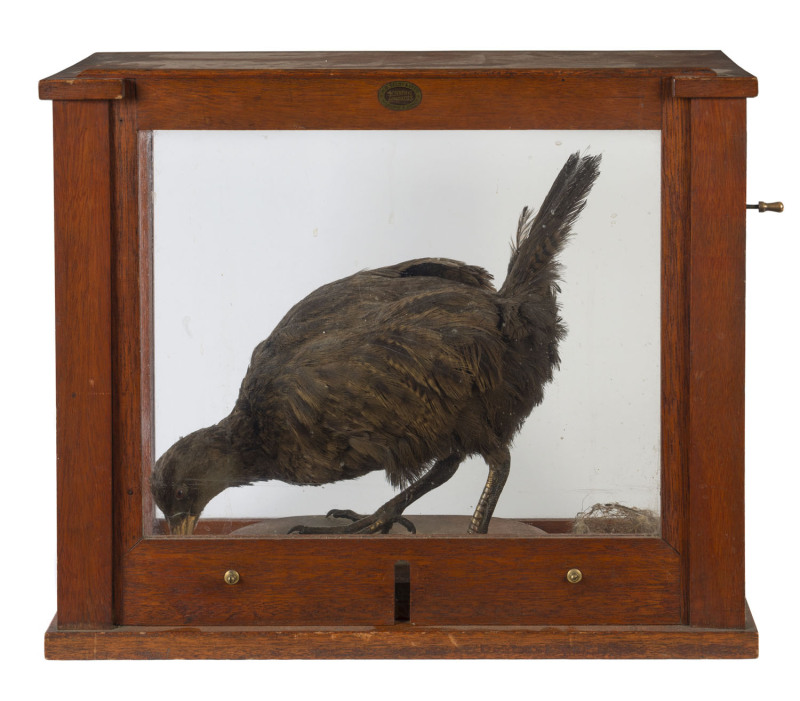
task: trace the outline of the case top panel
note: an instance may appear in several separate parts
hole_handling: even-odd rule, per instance
[[[97,53],[64,70],[39,82],[40,99],[122,99],[131,88],[124,82],[138,77],[181,76],[219,78],[253,75],[324,75],[333,77],[362,75],[395,77],[410,74],[428,77],[488,77],[492,75],[574,75],[603,77],[644,76],[672,78],[672,94],[677,97],[754,97],[757,93],[757,79],[739,67],[720,51],[641,51],[595,52],[513,51],[471,52],[222,52]]]

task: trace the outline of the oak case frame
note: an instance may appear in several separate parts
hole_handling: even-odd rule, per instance
[[[666,67],[627,53],[635,67],[604,68],[602,53],[596,64],[560,70],[498,59],[492,70],[449,66],[411,57],[391,68],[321,69],[290,57],[281,68],[258,56],[249,69],[228,70],[222,54],[214,67],[131,68],[102,55],[41,83],[41,96],[54,100],[58,455],[58,615],[45,640],[49,657],[564,656],[755,656],[758,639],[744,599],[744,375],[745,97],[755,95],[755,79],[719,57],[679,52]],[[251,539],[143,537],[143,505],[150,507],[142,466],[152,464],[152,233],[150,199],[151,129],[661,129],[662,138],[662,538],[385,537],[372,539],[325,536]],[[414,110],[394,112],[380,106],[376,94],[385,81],[413,80],[425,98]],[[394,625],[394,562],[411,562],[412,624]],[[233,566],[243,574],[239,586],[226,586],[220,574]],[[575,565],[586,573],[581,585],[567,584],[564,573]]]

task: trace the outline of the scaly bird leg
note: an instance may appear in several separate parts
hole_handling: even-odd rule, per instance
[[[502,454],[487,461],[489,465],[489,472],[486,484],[471,520],[468,533],[487,533],[489,523],[505,484],[510,470],[510,455],[507,447]]]
[[[403,511],[412,503],[437,487],[445,483],[455,472],[463,459],[463,455],[455,454],[437,462],[424,475],[378,509],[373,515],[361,518],[343,526],[317,527],[299,525],[292,528],[288,533],[313,534],[344,534],[388,532],[394,523],[400,523],[408,528],[409,524],[413,530],[413,524],[402,516]],[[339,512],[346,517],[357,516],[354,512]]]

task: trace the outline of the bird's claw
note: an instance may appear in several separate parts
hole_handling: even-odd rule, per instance
[[[413,523],[401,514],[393,515],[388,515],[377,513],[371,516],[362,516],[350,510],[344,510],[332,509],[326,516],[330,518],[342,518],[349,519],[351,523],[338,526],[307,526],[300,524],[293,526],[287,534],[368,534],[377,533],[388,534],[395,523],[403,526],[412,534],[416,534],[416,529]]]
[[[327,518],[344,518],[348,519],[352,521],[357,521],[365,517],[351,510],[335,509],[331,509],[326,515]]]
[[[408,532],[412,534],[416,534],[416,529],[413,523],[409,520],[402,516],[400,516],[395,519],[389,523],[389,529],[384,532],[388,533],[390,529],[391,531],[391,526],[395,523],[399,524],[406,528]]]

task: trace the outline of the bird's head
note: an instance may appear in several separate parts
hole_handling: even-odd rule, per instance
[[[151,490],[156,504],[165,515],[171,535],[190,535],[194,530],[197,521],[207,504],[217,495],[230,486],[239,486],[248,482],[241,477],[239,461],[228,437],[216,427],[199,430],[177,441],[157,460],[151,479]]]

